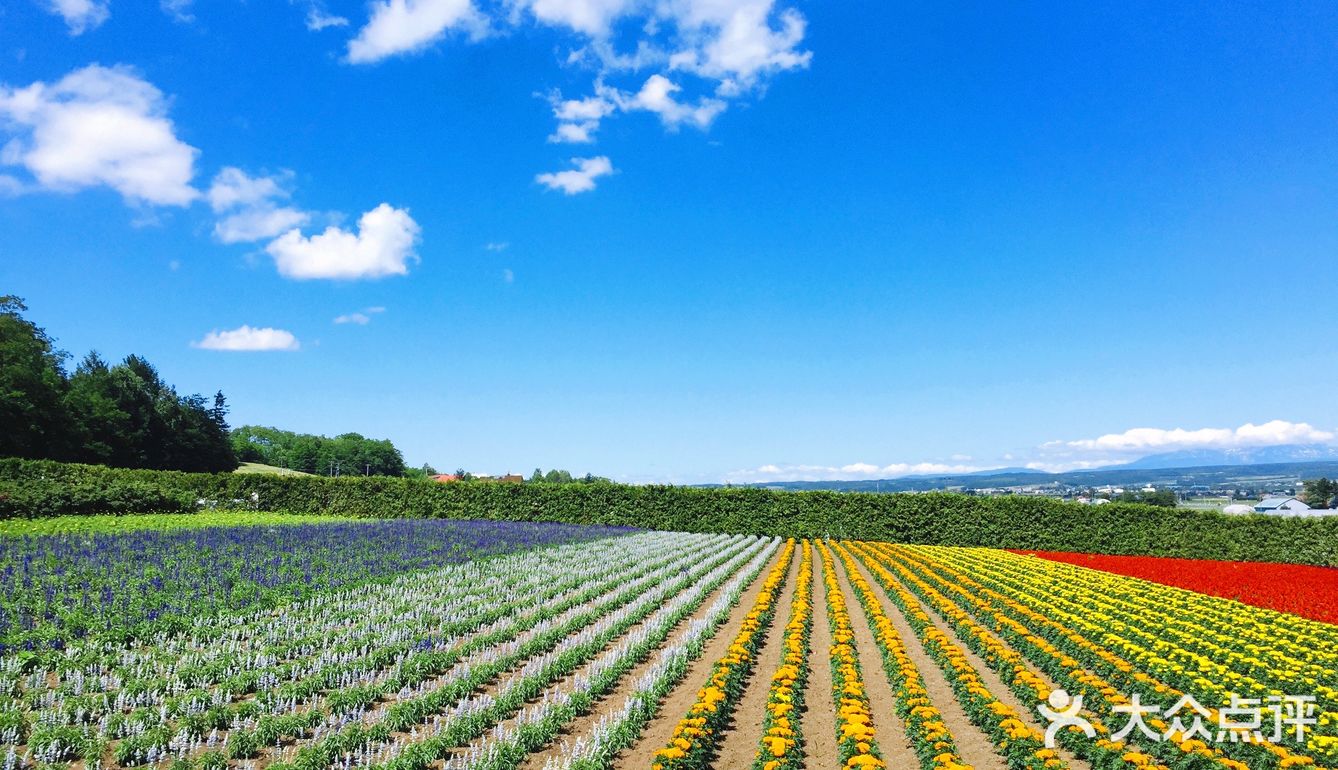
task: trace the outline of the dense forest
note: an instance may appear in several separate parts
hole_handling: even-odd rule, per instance
[[[407,471],[401,452],[388,440],[377,440],[366,438],[356,433],[348,433],[331,438],[259,426],[242,426],[231,433],[232,448],[239,461],[260,463],[320,475],[370,475],[403,476]]]
[[[124,467],[206,472],[231,470],[238,466],[228,436],[226,399],[220,390],[210,399],[200,395],[180,395],[144,358],[132,355],[113,365],[90,351],[70,373],[66,368],[68,354],[56,348],[49,334],[22,316],[28,309],[19,297],[0,295],[0,456],[49,459]]]

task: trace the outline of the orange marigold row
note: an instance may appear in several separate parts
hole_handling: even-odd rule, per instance
[[[710,754],[714,751],[718,732],[741,694],[748,675],[753,667],[755,654],[765,629],[772,619],[776,594],[785,580],[795,548],[795,540],[789,539],[776,564],[768,574],[736,637],[732,640],[725,654],[714,663],[712,672],[706,683],[698,692],[697,700],[675,727],[673,736],[667,745],[657,751],[653,759],[652,770],[699,770],[707,766]]]

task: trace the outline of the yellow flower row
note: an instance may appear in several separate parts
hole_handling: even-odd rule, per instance
[[[840,764],[846,768],[885,768],[875,741],[875,732],[869,700],[866,694],[855,645],[854,633],[846,603],[833,562],[834,556],[828,547],[819,540],[819,544],[823,557],[823,579],[826,588],[828,620],[834,642],[829,652],[832,666],[833,699],[837,709],[837,739]]]
[[[652,770],[675,770],[704,767],[707,755],[714,746],[718,730],[727,719],[753,666],[753,657],[759,642],[759,634],[771,620],[776,594],[785,580],[795,548],[795,540],[789,539],[776,564],[768,574],[736,637],[732,640],[724,655],[716,661],[706,684],[698,691],[697,700],[675,727],[673,736],[667,745],[657,751],[653,759]]]
[[[906,651],[905,645],[872,589],[856,568],[848,554],[838,546],[838,552],[846,566],[846,570],[875,631],[874,635],[882,653],[885,670],[896,691],[899,712],[905,722],[907,732],[926,770],[970,770],[970,766],[959,755],[955,742],[942,718],[941,712],[932,705],[920,673]]]
[[[1022,701],[1039,704],[1047,700],[1052,692],[1046,679],[1026,664],[1024,657],[978,623],[956,603],[904,567],[884,544],[859,543],[852,546],[869,568],[885,580],[892,577],[885,567],[891,565],[900,580],[917,588],[935,611],[955,626],[964,638],[976,640],[982,658],[1000,673],[1005,682],[1010,682]],[[1102,767],[1122,765],[1150,770],[1166,770],[1164,766],[1151,756],[1125,751],[1123,744],[1108,741],[1109,729],[1088,708],[1085,714],[1097,734],[1089,749],[1081,754],[1100,755],[1106,760]],[[1052,750],[1041,748],[1032,753],[1045,764],[1058,760]],[[1002,709],[995,712],[1002,716],[1006,712]],[[1081,731],[1073,734],[1081,740]]]
[[[1175,656],[1176,645],[1158,640],[1148,647],[1127,638],[1130,626],[1109,614],[1085,608],[1080,612],[1070,612],[1048,603],[1042,608],[1052,623],[1061,623],[1073,635],[1090,639],[1101,639],[1104,646],[1112,647],[1124,657],[1089,642],[1104,661],[1110,661],[1116,673],[1125,674],[1136,685],[1146,686],[1169,700],[1175,700],[1188,691],[1211,712],[1205,720],[1216,723],[1218,713],[1211,705],[1228,703],[1233,693],[1254,697],[1283,694],[1277,690],[1246,681],[1202,657],[1196,659],[1196,669],[1189,670],[1168,656]],[[1262,746],[1272,754],[1271,762],[1289,767],[1300,766],[1319,758],[1330,764],[1338,764],[1338,746],[1333,739],[1334,719],[1338,715],[1330,711],[1320,715],[1321,729],[1328,730],[1328,736],[1312,730],[1308,736],[1308,757],[1268,742],[1248,745]],[[960,549],[971,552],[963,555],[995,572],[1013,569],[1009,579],[1026,586],[1044,585],[1053,589],[1057,577],[1064,572],[1052,569],[1053,561],[1033,566],[1034,560],[1026,560],[1023,565],[1034,570],[1020,577],[1015,572],[1021,557],[988,549]],[[1076,586],[1070,589],[1094,600],[1097,596],[1135,594],[1153,584],[1089,570],[1098,582],[1095,587]],[[1326,688],[1316,686],[1315,691],[1322,695]],[[1265,723],[1272,721],[1265,707]],[[1132,667],[1126,672],[1120,663]],[[1138,661],[1136,668],[1128,660]],[[1179,688],[1169,680],[1178,680]]]
[[[934,547],[882,545],[882,549],[912,564],[919,564],[925,573],[938,576],[963,592],[992,607],[1000,628],[1012,631],[1041,654],[1057,660],[1077,686],[1073,690],[1105,701],[1111,707],[1130,702],[1114,683],[1092,672],[1052,642],[1065,643],[1098,661],[1109,674],[1149,692],[1169,704],[1184,694],[1074,629],[1084,628],[1094,637],[1109,642],[1121,640],[1113,631],[1109,619],[1096,614],[1084,617],[1044,606],[1038,609],[1029,605],[1040,602],[1033,597],[1048,595],[1051,578],[1043,573],[1028,578],[1029,592],[1001,593],[976,580],[972,576],[994,582],[986,563],[978,556],[967,564],[961,552],[973,549],[947,549]],[[1261,744],[1223,744],[1239,752],[1263,750],[1266,763],[1257,767],[1297,767],[1315,764],[1313,760],[1266,741]],[[1175,740],[1166,742],[1184,755],[1194,754],[1212,760],[1215,765],[1232,770],[1257,770],[1254,766],[1230,757],[1220,747],[1209,747],[1196,741]],[[1209,714],[1205,719],[1206,724],[1215,725],[1218,717],[1211,698],[1199,698]],[[1168,724],[1155,718],[1145,720],[1153,730],[1165,730]],[[1155,659],[1155,655],[1145,651],[1135,659],[1145,666]],[[1230,698],[1223,690],[1221,703]],[[1033,592],[1029,603],[1024,594]],[[988,556],[988,549],[977,549]]]
[[[1197,675],[1234,691],[1257,697],[1280,685],[1292,693],[1303,689],[1318,696],[1321,702],[1338,707],[1338,688],[1323,684],[1338,679],[1338,637],[1326,624],[1222,600],[1160,585],[1050,561],[1035,565],[1036,559],[1004,555],[990,557],[994,567],[1011,576],[1022,578],[1038,566],[1053,577],[1066,578],[1051,584],[1050,598],[1109,615],[1114,620],[1128,624],[1128,631],[1150,643],[1170,643],[1166,660],[1193,670]],[[1149,628],[1157,628],[1157,639],[1149,639]]]
[[[808,670],[809,641],[812,624],[812,591],[813,571],[811,542],[804,540],[791,613],[785,629],[781,662],[772,676],[763,726],[764,732],[753,770],[789,770],[803,767],[800,728],[797,710],[802,705]]]

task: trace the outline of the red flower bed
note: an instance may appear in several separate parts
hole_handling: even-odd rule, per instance
[[[1270,563],[1214,561],[1159,557],[1119,556],[1024,550],[1013,550],[1014,553],[1029,554],[1056,561],[1146,580],[1210,595],[1232,599],[1251,605],[1289,613],[1332,624],[1338,624],[1338,569],[1310,566]]]

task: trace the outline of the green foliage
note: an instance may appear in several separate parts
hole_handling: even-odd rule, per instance
[[[1170,508],[1175,508],[1178,504],[1178,498],[1175,492],[1169,489],[1157,489],[1153,491],[1126,491],[1118,497],[1119,502],[1137,503]]]
[[[388,440],[368,439],[356,433],[347,433],[332,438],[260,426],[243,426],[232,431],[231,440],[233,450],[240,461],[260,463],[320,475],[361,475],[400,476],[411,475],[399,450]],[[424,465],[421,476],[429,475],[430,466]]]
[[[0,537],[11,536],[61,534],[92,534],[121,533],[147,529],[160,530],[192,529],[205,527],[270,526],[293,524],[304,524],[353,520],[347,517],[339,517],[279,512],[221,509],[184,513],[129,514],[119,515],[74,515],[39,518],[35,517],[0,519]]]
[[[12,489],[42,478],[54,484],[105,485],[134,482],[156,486],[166,497],[179,494],[219,501],[244,500],[265,511],[288,511],[359,517],[464,518],[620,525],[667,530],[864,539],[898,542],[1293,563],[1338,567],[1338,517],[1228,516],[1215,512],[1118,502],[1101,506],[1084,506],[1041,497],[972,497],[950,493],[892,494],[785,492],[753,488],[708,489],[689,487],[600,484],[447,484],[391,477],[324,477],[134,471],[36,461],[0,460],[0,484]],[[65,510],[63,498],[54,494],[48,507],[28,505],[29,515],[59,515],[82,511]]]
[[[65,353],[56,350],[46,332],[21,316],[27,307],[17,297],[0,297],[0,455],[106,464],[126,468],[151,468],[201,472],[232,470],[237,464],[228,440],[226,398],[218,391],[211,401],[200,395],[180,396],[146,359],[133,355],[112,367],[94,352],[87,355],[69,376],[64,369]]]
[[[1326,509],[1333,508],[1338,501],[1338,480],[1330,480],[1325,477],[1320,479],[1304,481],[1303,500],[1312,508]]]

